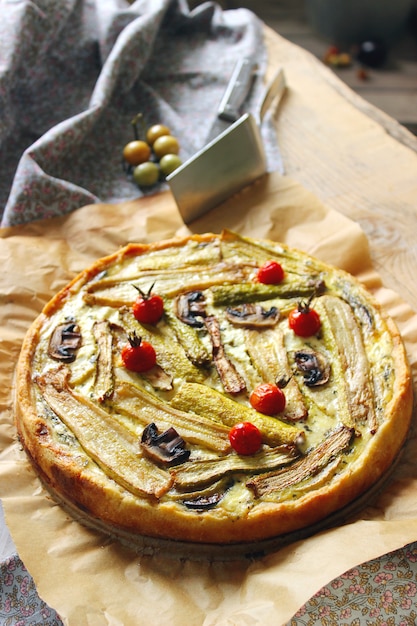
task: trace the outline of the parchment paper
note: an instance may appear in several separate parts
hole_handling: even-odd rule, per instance
[[[353,518],[341,519],[339,525],[275,551],[258,560],[226,562],[172,558],[168,555],[138,555],[102,534],[82,526],[56,505],[42,487],[15,439],[11,404],[13,372],[23,336],[31,322],[53,294],[96,258],[112,252],[129,241],[151,241],[189,232],[218,232],[223,228],[230,228],[242,234],[282,241],[311,253],[358,276],[375,294],[395,320],[401,331],[415,378],[417,354],[417,316],[396,294],[384,288],[372,267],[366,238],[358,225],[325,206],[295,182],[272,173],[199,220],[189,228],[184,226],[169,192],[116,205],[92,204],[63,217],[0,230],[1,292],[0,391],[1,413],[0,438],[0,474],[1,496],[8,524],[19,554],[35,580],[40,596],[57,611],[68,626],[139,626],[152,623],[159,626],[206,625],[283,624],[322,586],[351,567],[417,540],[417,444],[413,431],[399,463],[384,490]]]

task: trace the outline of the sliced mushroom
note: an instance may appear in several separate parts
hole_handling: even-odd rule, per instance
[[[172,426],[160,435],[156,426],[153,422],[146,426],[142,434],[141,443],[141,447],[146,456],[157,463],[166,466],[178,465],[188,460],[191,452],[185,448],[185,441]]]
[[[303,375],[305,384],[309,387],[324,385],[328,382],[330,375],[330,365],[326,357],[320,352],[309,348],[305,348],[294,353],[294,360],[297,367]]]
[[[174,501],[178,501],[184,504],[191,501],[193,503],[203,499],[205,500],[209,500],[217,494],[223,494],[233,486],[235,482],[233,477],[225,475],[204,486],[199,486],[195,489],[191,488],[191,490],[179,491],[174,486],[170,492],[170,496]],[[175,475],[178,470],[174,467],[170,472]]]
[[[76,354],[81,345],[82,339],[79,326],[74,321],[70,321],[59,325],[55,328],[50,338],[48,349],[48,353],[51,358],[66,363],[72,363],[76,358]]]
[[[183,500],[183,504],[189,509],[197,511],[201,511],[208,510],[215,507],[222,499],[226,495],[222,492],[217,492],[208,496],[201,496],[191,499],[187,500]]]
[[[239,306],[233,307],[228,307],[226,310],[226,317],[231,323],[238,326],[242,326],[250,328],[270,328],[276,325],[280,317],[280,312],[278,308],[273,306],[269,310],[265,310],[260,304],[250,304],[246,303]]]
[[[178,318],[185,323],[196,328],[202,328],[204,324],[203,319],[206,315],[205,306],[205,299],[203,293],[200,291],[192,291],[178,296],[175,301],[175,311]]]

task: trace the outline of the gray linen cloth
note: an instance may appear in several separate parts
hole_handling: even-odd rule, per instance
[[[122,168],[122,147],[133,138],[131,120],[140,111],[147,125],[163,122],[180,141],[182,159],[186,160],[205,144],[215,117],[217,108],[237,60],[246,55],[258,63],[258,73],[261,77],[267,64],[261,22],[250,10],[242,9],[224,11],[216,3],[206,2],[191,10],[185,0],[137,0],[131,4],[125,0],[5,0],[0,3],[0,204],[3,227],[68,213],[84,205],[97,202],[116,202],[155,192],[167,184],[142,192]],[[280,157],[272,125],[266,119],[263,130],[269,169],[280,168]],[[252,111],[262,90],[262,80],[255,82],[246,110]]]

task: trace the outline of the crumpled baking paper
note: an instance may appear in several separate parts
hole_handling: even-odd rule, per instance
[[[357,510],[343,511],[330,529],[324,522],[313,536],[298,538],[258,559],[227,561],[211,560],[207,554],[198,560],[149,551],[140,555],[103,534],[82,526],[53,501],[40,483],[15,438],[12,404],[13,373],[21,342],[31,322],[54,293],[98,257],[110,253],[130,241],[145,242],[193,232],[218,232],[224,227],[252,237],[266,237],[298,247],[356,275],[371,290],[395,320],[403,336],[415,381],[417,354],[417,318],[413,311],[393,292],[384,288],[371,264],[366,237],[357,224],[325,206],[298,184],[275,173],[266,176],[186,228],[169,192],[118,204],[92,204],[66,216],[0,230],[1,293],[0,322],[1,333],[0,352],[0,488],[6,519],[19,554],[34,579],[41,597],[60,614],[66,626],[139,626],[149,624],[161,626],[193,625],[198,626],[283,624],[324,584],[356,565],[408,544],[417,537],[417,443],[413,429],[399,463],[380,493],[375,493]]]

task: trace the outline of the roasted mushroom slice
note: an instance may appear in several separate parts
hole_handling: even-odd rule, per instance
[[[59,325],[55,328],[50,338],[48,349],[49,356],[55,360],[65,363],[72,363],[76,358],[77,350],[80,348],[82,339],[79,326],[73,321],[70,321]]]
[[[201,496],[191,499],[184,500],[183,503],[187,508],[197,511],[201,511],[208,510],[215,507],[224,497],[224,492],[216,492],[212,494],[207,496]]]
[[[146,426],[142,434],[141,443],[141,447],[145,455],[157,463],[166,466],[173,466],[187,461],[190,455],[190,451],[185,448],[185,441],[172,426],[160,435],[156,426],[153,422]]]
[[[320,352],[306,347],[301,350],[296,351],[293,355],[295,363],[298,369],[303,375],[305,384],[310,387],[318,386],[326,384],[328,382],[330,375],[330,365],[326,357]]]
[[[216,317],[212,316],[205,317],[205,325],[210,337],[212,344],[212,353],[214,363],[226,393],[234,394],[238,394],[246,389],[246,383],[236,369],[233,363],[227,358],[222,341],[219,322]]]
[[[205,307],[205,299],[203,293],[200,291],[191,291],[178,296],[175,301],[175,311],[178,318],[185,323],[196,328],[202,328],[204,324],[202,318],[204,318],[206,314]]]
[[[243,326],[249,328],[270,328],[276,325],[280,317],[280,312],[278,308],[274,306],[270,307],[268,311],[259,304],[246,303],[239,306],[233,307],[228,307],[226,310],[226,317],[231,323],[237,326]]]

